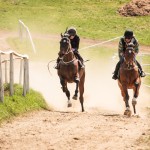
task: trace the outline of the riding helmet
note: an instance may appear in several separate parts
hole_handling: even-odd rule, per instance
[[[75,36],[77,32],[75,28],[73,27],[72,27],[68,29],[67,32],[70,36]]]
[[[132,38],[133,36],[133,31],[131,30],[126,30],[124,33],[125,38]]]

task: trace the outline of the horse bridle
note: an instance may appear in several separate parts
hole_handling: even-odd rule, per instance
[[[64,57],[70,53],[73,53],[72,49],[71,51],[70,42],[68,45],[67,52],[66,50],[65,55],[64,53],[62,57],[59,57],[60,61],[61,59],[63,63],[66,64],[72,63],[75,59],[75,55],[71,61],[69,61],[65,62],[63,59]],[[64,39],[68,40],[69,42],[70,39],[66,37]],[[67,41],[66,40],[66,42],[67,42]]]
[[[124,55],[124,60],[127,66],[128,67],[123,69],[126,70],[131,70],[135,68],[137,68],[137,66],[131,67],[130,62],[127,61]],[[134,53],[134,50],[133,49],[129,49],[129,54]],[[134,60],[133,61],[134,63]]]

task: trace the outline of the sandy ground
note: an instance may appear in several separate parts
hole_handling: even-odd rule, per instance
[[[53,107],[53,111],[42,111],[29,113],[2,124],[0,130],[0,149],[19,150],[58,150],[60,149],[65,150],[116,150],[150,150],[150,142],[144,142],[143,139],[150,137],[150,123],[148,107],[150,107],[150,97],[144,86],[142,85],[139,98],[138,99],[137,109],[139,117],[133,116],[129,118],[123,115],[124,109],[124,105],[117,82],[111,79],[111,66],[104,66],[103,71],[97,69],[93,62],[89,62],[86,66],[86,73],[85,92],[84,96],[85,100],[84,104],[86,112],[82,113],[79,101],[72,100],[73,106],[72,108],[67,108],[67,98],[61,90],[58,77],[57,77],[55,69],[51,69],[52,77],[47,70],[47,63],[41,62],[31,62],[30,65],[30,86],[36,90],[40,91],[44,96],[48,104]],[[2,37],[1,44],[3,49],[9,46]],[[70,84],[69,87],[72,96],[75,88],[75,84]],[[132,100],[132,91],[130,91],[130,96]],[[130,104],[131,106],[131,99]]]

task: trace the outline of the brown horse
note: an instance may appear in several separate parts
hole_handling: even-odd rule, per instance
[[[134,110],[134,114],[136,114],[136,110],[135,106],[137,102],[137,100],[136,100],[139,94],[139,91],[141,83],[141,79],[139,73],[138,68],[135,61],[135,52],[133,48],[134,47],[128,46],[125,51],[124,55],[124,59],[123,63],[122,63],[119,71],[120,77],[118,80],[118,84],[121,90],[121,92],[123,99],[125,102],[126,109],[124,113],[124,115],[131,116],[131,112],[129,104],[129,98],[128,89],[133,89],[133,94],[132,105]]]
[[[67,87],[67,83],[71,83],[75,82],[76,84],[76,88],[75,93],[73,97],[73,99],[75,99],[76,100],[78,96],[78,90],[79,88],[80,95],[79,99],[81,104],[82,112],[84,111],[83,101],[84,101],[83,95],[84,91],[85,71],[85,69],[80,69],[78,62],[78,58],[77,60],[73,52],[71,47],[70,40],[67,36],[61,34],[60,48],[59,55],[60,60],[58,72],[58,75],[60,79],[60,84],[61,82],[63,93],[64,91],[68,99],[68,107],[71,107],[72,105],[71,101],[70,100],[70,93]]]

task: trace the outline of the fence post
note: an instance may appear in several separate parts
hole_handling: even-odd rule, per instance
[[[24,77],[23,90],[23,96],[27,96],[26,95],[29,91],[29,71],[28,58],[24,57],[23,61],[24,59]]]
[[[13,58],[13,53],[14,52],[10,53],[10,95],[11,97],[14,93],[14,89],[13,87],[14,81],[14,71]]]
[[[21,85],[22,78],[23,66],[23,59],[20,59],[20,70],[19,83]]]
[[[26,90],[28,94],[29,92],[29,60],[30,59],[26,58],[26,62],[27,72],[27,89]]]
[[[2,79],[2,72],[1,59],[1,52],[0,55],[0,102],[3,102],[4,100],[4,89]]]
[[[8,83],[7,74],[7,59],[5,62],[5,83]]]

